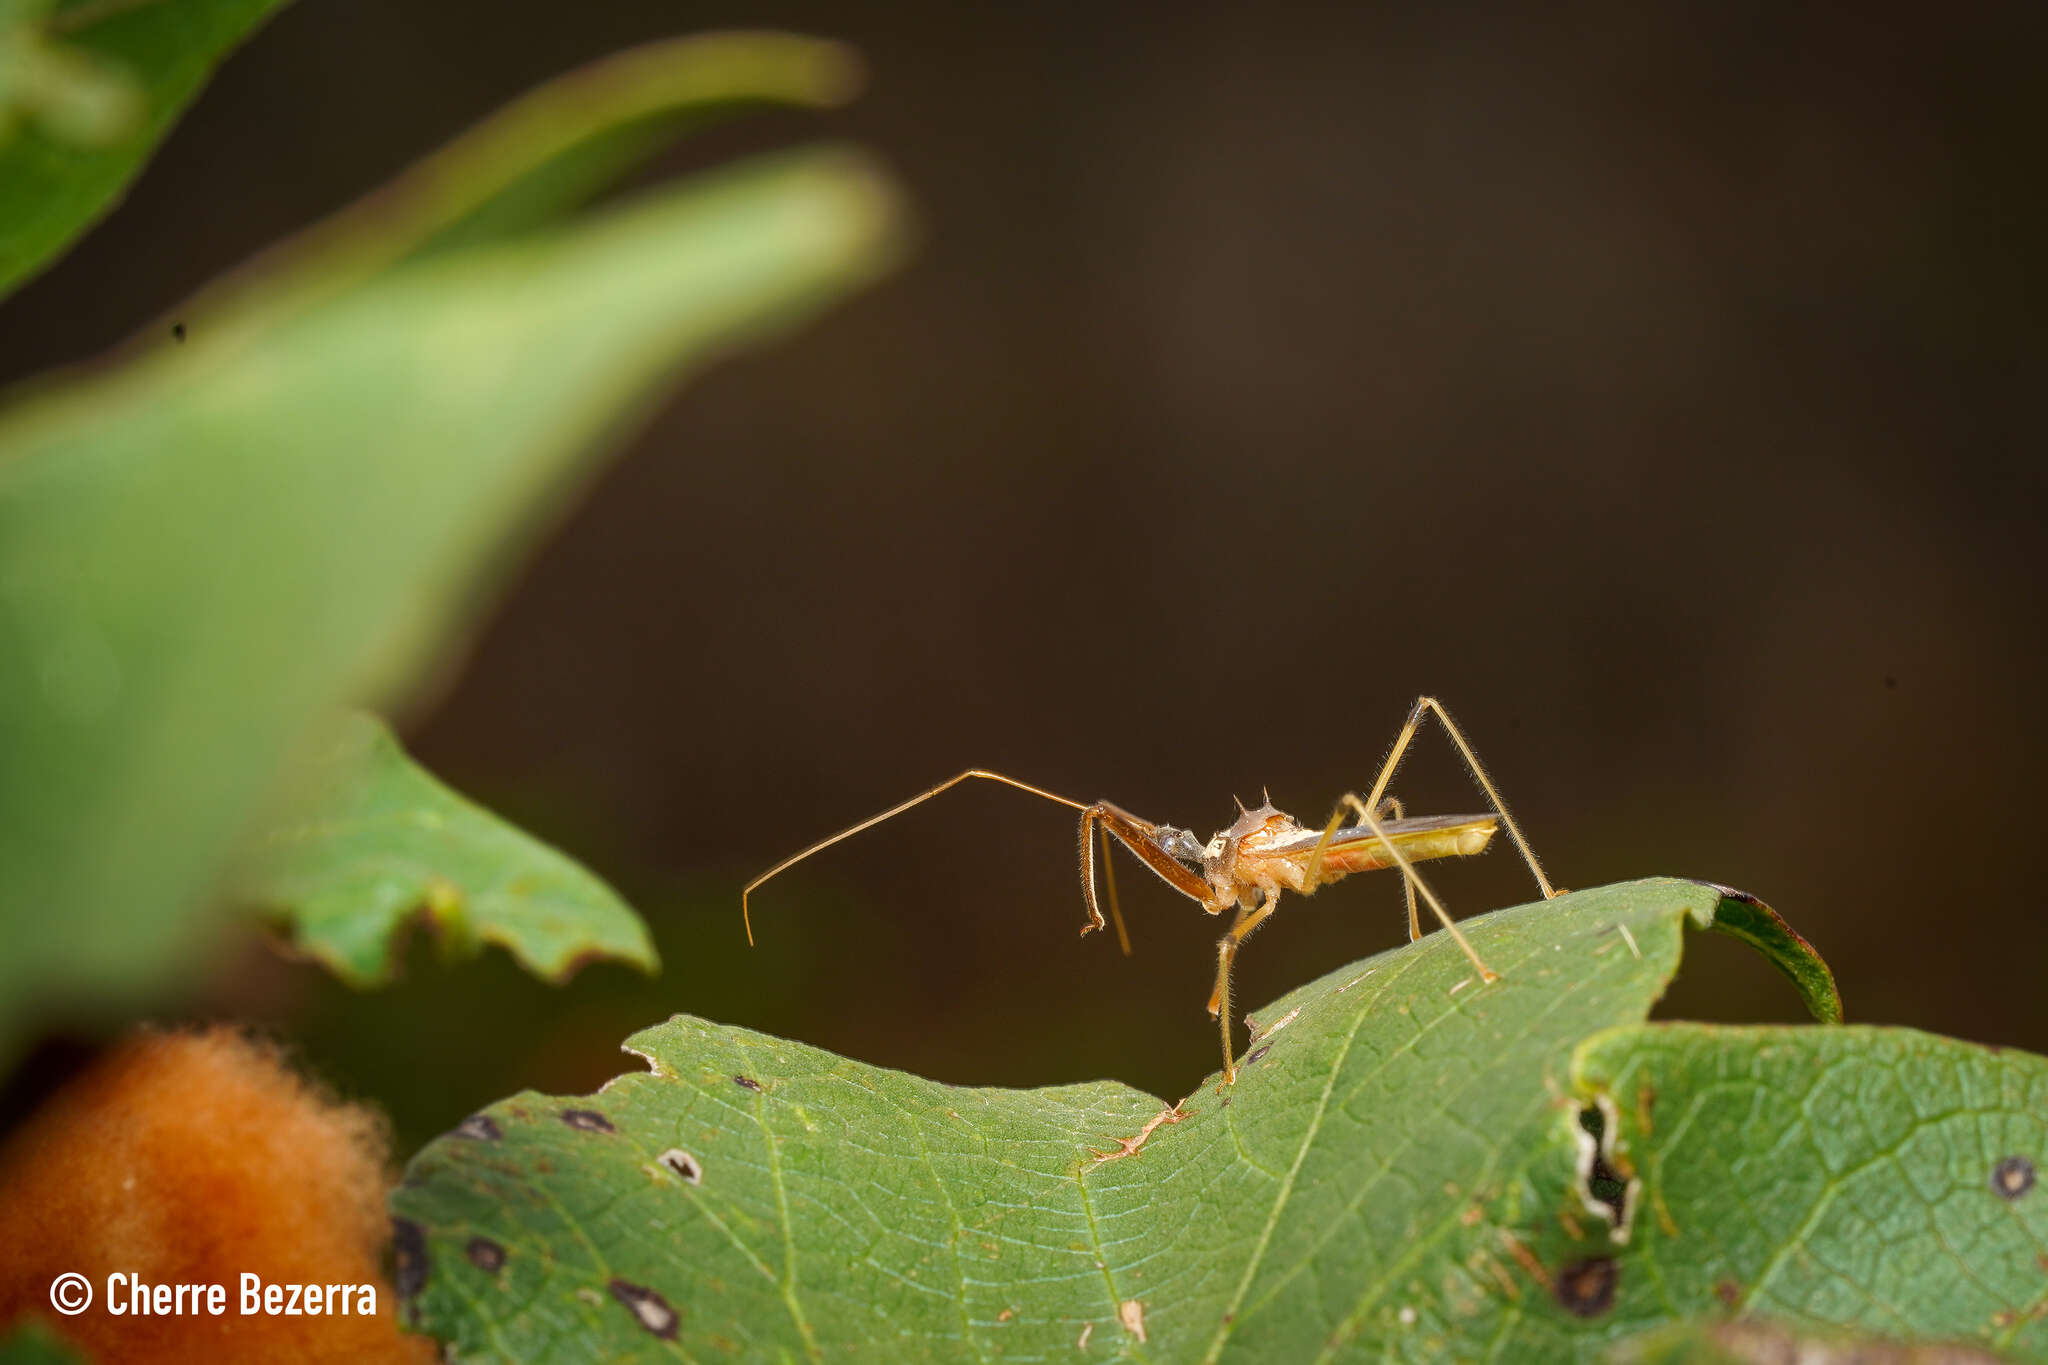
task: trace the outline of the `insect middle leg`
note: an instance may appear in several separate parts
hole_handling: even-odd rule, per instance
[[[1306,866],[1303,894],[1311,894],[1317,886],[1325,850],[1339,828],[1348,809],[1358,816],[1358,824],[1375,834],[1403,873],[1408,905],[1412,942],[1420,938],[1416,901],[1417,893],[1424,899],[1486,982],[1497,980],[1497,976],[1478,955],[1406,854],[1386,834],[1380,821],[1385,814],[1392,813],[1399,817],[1400,804],[1391,798],[1383,798],[1377,808],[1368,805],[1355,794],[1347,793],[1340,800]]]
[[[1340,828],[1347,808],[1358,814],[1356,827],[1365,828],[1367,808],[1356,794],[1346,792],[1327,823],[1321,837],[1305,867],[1302,895],[1312,894],[1322,883],[1321,875],[1327,849]],[[1414,884],[1404,878],[1403,887],[1412,942],[1421,937]],[[1374,813],[1377,819],[1403,819],[1405,814],[1402,803],[1394,797],[1383,797]]]

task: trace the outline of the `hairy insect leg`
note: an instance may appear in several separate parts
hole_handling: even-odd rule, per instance
[[[1384,829],[1369,807],[1361,803],[1358,808],[1363,824],[1376,835],[1398,865],[1414,893],[1419,893],[1477,970],[1484,982],[1490,983],[1498,980],[1498,975],[1484,963],[1412,862],[1394,841],[1387,838]]]
[[[1425,694],[1415,702],[1378,776],[1362,806],[1375,809],[1423,721],[1431,713],[1435,714],[1523,857],[1545,899],[1553,898],[1557,894],[1545,875],[1538,859],[1476,753],[1438,700]]]
[[[1414,883],[1404,877],[1403,888],[1411,941],[1419,940],[1422,932],[1419,925],[1418,904]],[[1372,814],[1378,819],[1385,819],[1390,815],[1395,819],[1405,818],[1404,808],[1398,800],[1390,796],[1383,798]],[[1346,807],[1355,812],[1359,818],[1357,824],[1362,827],[1367,825],[1368,808],[1356,794],[1348,793],[1339,802],[1339,816]]]
[[[1096,889],[1094,829],[1101,829],[1104,869],[1109,889],[1110,912],[1126,956],[1131,950],[1117,895],[1114,870],[1110,863],[1110,842],[1113,838],[1177,891],[1206,906],[1209,890],[1201,876],[1178,862],[1156,842],[1159,827],[1108,802],[1102,800],[1082,808],[1080,838],[1081,872],[1090,919],[1081,929],[1083,936],[1106,926]]]
[[[1098,807],[1091,806],[1083,809],[1080,822],[1078,839],[1084,895],[1090,918],[1080,931],[1083,936],[1107,925],[1098,902],[1095,851],[1095,829],[1101,813]],[[1108,843],[1104,841],[1104,862],[1108,857]]]
[[[1092,922],[1082,928],[1083,935],[1105,926],[1096,897],[1094,867],[1094,833],[1099,827],[1102,853],[1102,866],[1107,888],[1111,919],[1114,925],[1123,955],[1127,957],[1133,952],[1121,911],[1111,850],[1111,828],[1098,804],[1083,813],[1080,830],[1080,840],[1084,881]]]
[[[1342,826],[1346,809],[1354,811],[1361,817],[1355,827],[1365,827],[1365,805],[1355,793],[1346,793],[1340,800],[1325,827],[1305,866],[1302,895],[1312,894],[1323,884],[1321,875],[1328,847]],[[1412,942],[1420,937],[1416,898],[1413,888],[1404,879],[1403,883]],[[1390,816],[1398,821],[1406,816],[1402,802],[1388,795],[1381,800],[1377,809],[1377,818],[1384,819]]]
[[[1231,1029],[1231,974],[1238,947],[1276,908],[1279,897],[1278,890],[1269,890],[1256,910],[1240,907],[1231,929],[1219,942],[1218,977],[1208,1005],[1209,1012],[1219,1020],[1226,1083],[1234,1083],[1235,1075]]]

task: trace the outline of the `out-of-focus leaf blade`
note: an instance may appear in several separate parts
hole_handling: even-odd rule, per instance
[[[89,1365],[88,1357],[76,1347],[61,1339],[42,1322],[32,1320],[0,1332],[0,1365]]]
[[[822,109],[845,101],[858,87],[861,67],[852,49],[831,41],[774,32],[724,32],[662,40],[604,57],[546,82],[501,108],[373,193],[217,281],[175,310],[191,331],[253,333],[274,319],[334,296],[406,260],[433,252],[516,235],[575,207],[665,144],[694,129],[743,109],[776,104]]]
[[[46,16],[27,5],[10,26],[0,11],[0,298],[38,272],[112,207],[221,61],[284,2],[280,0],[157,0],[140,4],[103,0],[70,0]]]
[[[2048,1061],[1885,1029],[1727,1029],[1641,1023],[1677,967],[1683,925],[1720,927],[1777,955],[1825,1018],[1840,1010],[1791,959],[1812,951],[1754,900],[1698,883],[1658,880],[1598,889],[1469,920],[1464,928],[1502,979],[1484,985],[1444,934],[1341,970],[1267,1007],[1235,1086],[1219,1095],[1215,1077],[1174,1109],[1110,1082],[1027,1092],[946,1087],[758,1034],[679,1016],[628,1041],[649,1066],[584,1099],[514,1095],[426,1147],[392,1199],[418,1321],[462,1359],[764,1360],[1595,1361],[1650,1324],[1751,1306],[1807,1328],[1947,1339],[2040,1360],[2048,1207],[2002,1160],[2048,1147]]]
[[[485,569],[571,489],[595,452],[685,370],[802,318],[876,274],[892,258],[892,197],[878,176],[856,157],[834,151],[786,158],[662,193],[559,233],[438,256],[397,270],[318,308],[278,320],[257,346],[210,345],[204,337],[20,407],[0,424],[0,937],[0,1003],[17,1006],[26,991],[134,987],[174,971],[173,949],[193,940],[193,914],[302,729],[341,702],[390,699],[437,658],[483,588]]]
[[[1776,1322],[1753,1320],[1715,1321],[1695,1320],[1656,1329],[1620,1342],[1609,1357],[1611,1365],[2000,1365],[2001,1357],[1982,1349],[1951,1342],[1896,1342],[1874,1337],[1797,1329]]]
[[[422,917],[447,950],[465,953],[484,943],[499,943],[535,974],[559,982],[591,959],[611,958],[653,971],[658,961],[644,924],[610,887],[576,863],[449,789],[414,762],[380,720],[357,712],[343,718],[299,777],[305,794],[252,842],[252,863],[238,894],[279,919],[295,945],[354,986],[374,986],[391,978],[409,922]]]

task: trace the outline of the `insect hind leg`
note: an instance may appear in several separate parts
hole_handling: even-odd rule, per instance
[[[1558,894],[1546,876],[1537,857],[1475,751],[1439,701],[1425,694],[1416,700],[1362,808],[1376,809],[1387,787],[1424,720],[1434,713],[1523,858],[1545,900]]]
[[[1409,888],[1412,939],[1421,937],[1412,931],[1415,926],[1413,901],[1418,892],[1479,973],[1482,980],[1488,983],[1498,980],[1498,975],[1483,961],[1409,858],[1392,839],[1387,838],[1385,830],[1370,806],[1360,802],[1356,808],[1362,824],[1375,834],[1401,870]]]

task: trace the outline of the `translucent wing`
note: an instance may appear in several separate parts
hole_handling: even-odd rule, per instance
[[[1381,829],[1411,862],[1454,856],[1469,856],[1483,850],[1498,828],[1498,816],[1482,815],[1426,817],[1381,821]],[[1396,862],[1378,833],[1360,824],[1338,829],[1324,852],[1324,866],[1329,873],[1340,874],[1392,867]],[[1259,848],[1260,856],[1306,860],[1322,837],[1322,830],[1308,830]]]

